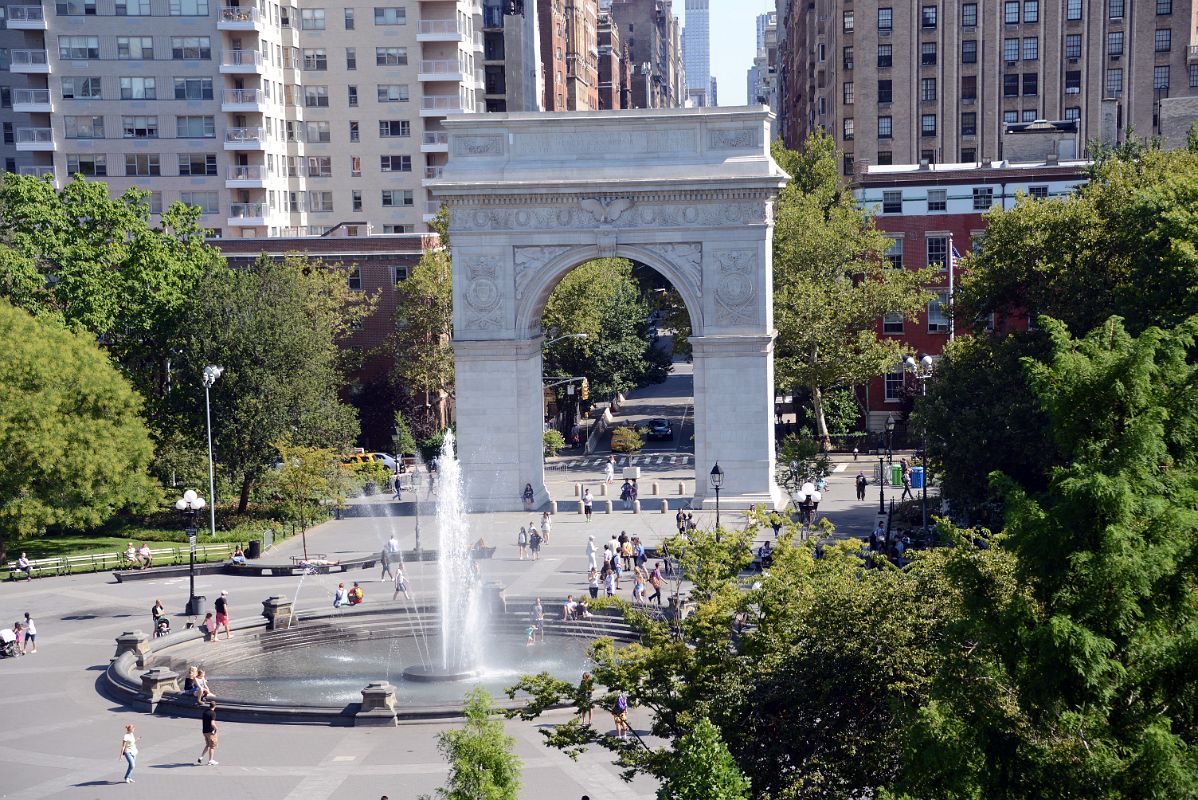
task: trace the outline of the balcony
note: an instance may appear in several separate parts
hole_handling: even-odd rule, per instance
[[[418,42],[460,42],[467,41],[467,34],[459,25],[457,19],[429,19],[420,21],[417,36]]]
[[[250,7],[233,6],[231,7],[223,7],[220,11],[217,23],[218,30],[241,31],[261,31],[265,29],[265,20],[256,8]]]
[[[227,222],[229,226],[238,227],[260,227],[266,225],[269,211],[267,203],[235,203],[230,205],[229,216]]]
[[[448,153],[448,147],[449,135],[447,131],[428,131],[423,134],[421,151],[425,153]]]
[[[256,89],[223,89],[221,109],[225,112],[262,112],[266,110],[267,101],[263,91]]]
[[[228,151],[261,151],[266,149],[267,143],[266,131],[260,127],[252,128],[227,128],[225,134],[224,149]]]
[[[442,177],[444,170],[444,166],[427,166],[425,167],[422,185],[426,186],[437,181]]]
[[[261,74],[266,70],[261,54],[256,50],[225,50],[223,56],[219,71],[223,74]]]
[[[465,73],[459,61],[455,60],[422,60],[419,67],[418,80],[423,82],[432,81],[443,81],[460,82],[464,79]]]
[[[44,128],[18,128],[15,132],[15,143],[17,151],[54,151],[53,133],[51,127]]]
[[[1188,49],[1188,64],[1198,64],[1198,46],[1190,46]]]
[[[463,104],[459,95],[430,95],[422,98],[420,113],[422,117],[443,116],[463,112]]]
[[[13,103],[12,108],[14,112],[33,113],[51,113],[53,109],[49,89],[14,89],[12,96]]]
[[[50,70],[47,50],[15,49],[11,51],[10,71],[16,73],[29,73],[48,74]]]
[[[32,6],[8,6],[8,13],[7,28],[11,30],[47,30],[47,22],[43,8],[39,5]]]
[[[261,165],[252,165],[248,166],[233,166],[228,168],[225,182],[226,188],[233,189],[265,188],[268,177],[265,167]]]

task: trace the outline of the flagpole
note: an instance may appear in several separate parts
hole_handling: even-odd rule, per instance
[[[948,336],[950,342],[955,340],[954,296],[954,274],[956,266],[956,251],[952,235],[950,232],[949,241],[949,254],[948,287],[949,292],[948,303],[949,318],[948,323],[949,327]]]

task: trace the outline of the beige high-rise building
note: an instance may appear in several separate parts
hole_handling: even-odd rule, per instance
[[[1161,133],[1161,116],[1172,122],[1198,92],[1198,0],[926,0],[905,4],[884,0],[778,1],[780,59],[779,108],[783,136],[790,146],[799,145],[809,132],[821,127],[829,131],[846,154],[845,173],[851,173],[853,160],[876,164],[929,162],[977,162],[1002,158],[1005,126],[1043,120],[1076,120],[1080,142],[1124,140],[1132,128],[1141,137]]]
[[[352,0],[322,7],[261,1],[223,7],[214,0],[65,0],[51,5],[8,5],[6,29],[0,33],[0,90],[4,169],[26,174],[53,173],[60,184],[75,173],[107,180],[115,194],[132,185],[151,190],[153,211],[180,200],[204,209],[203,223],[223,237],[317,235],[339,228],[347,235],[419,232],[436,211],[422,184],[437,176],[447,157],[448,140],[439,122],[448,114],[482,110],[482,8],[480,0],[432,0],[364,6]]]

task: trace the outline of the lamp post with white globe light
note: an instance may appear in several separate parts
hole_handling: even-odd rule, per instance
[[[925,355],[917,362],[913,356],[908,355],[904,360],[904,365],[914,376],[921,386],[921,395],[926,399],[927,389],[927,381],[933,377],[934,361],[931,355]],[[928,529],[927,508],[927,492],[929,480],[929,467],[927,429],[925,424],[923,435],[923,450],[922,499],[922,530],[926,533]]]
[[[800,487],[790,490],[792,500],[800,512],[800,518],[803,524],[803,536],[805,540],[807,532],[814,520],[814,516],[818,509],[818,505],[822,498],[822,493],[818,491],[813,482],[805,481]]]
[[[205,397],[207,432],[210,488],[210,515],[211,535],[215,537],[215,506],[214,469],[211,416],[210,409],[210,388],[223,373],[224,367],[209,365],[204,368],[202,381],[205,391]]]
[[[184,494],[175,504],[176,509],[183,513],[186,521],[186,532],[188,536],[190,556],[189,563],[189,598],[185,613],[189,616],[196,616],[203,612],[204,597],[196,597],[194,584],[195,574],[195,561],[197,528],[195,524],[196,514],[206,506],[205,500],[197,495],[195,491],[188,489]]]

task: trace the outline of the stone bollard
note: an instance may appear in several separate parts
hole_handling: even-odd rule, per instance
[[[609,499],[604,502],[604,513],[610,515],[613,511],[613,501]]]
[[[147,634],[141,631],[123,632],[116,640],[116,650],[114,658],[119,658],[122,654],[129,652],[133,654],[139,668],[145,668],[147,659],[150,654],[150,640]]]
[[[556,500],[549,500],[549,510],[551,515],[554,515],[558,513],[558,505]]]
[[[652,495],[656,496],[660,495],[660,485],[659,481],[652,481]]]
[[[600,497],[606,497],[608,493],[608,487],[605,481],[603,484],[600,484]]]
[[[585,504],[582,500],[578,500],[578,514],[581,515],[585,514]]]
[[[639,514],[641,509],[641,504],[639,499],[637,499],[632,502],[632,513]]]
[[[685,492],[685,483],[682,481],[678,481],[678,496],[684,496]]]
[[[285,628],[292,624],[293,609],[291,600],[281,596],[272,596],[264,600],[262,614],[267,620],[267,630],[274,630],[278,628]]]
[[[362,698],[361,709],[354,715],[354,726],[378,726],[393,727],[399,725],[395,709],[395,689],[391,684],[381,681],[369,683],[361,692]]]
[[[669,510],[669,505],[668,500],[662,498],[660,506],[662,514],[667,514]]]
[[[580,497],[582,493],[582,483],[574,483],[574,494],[576,497]]]
[[[141,676],[141,696],[139,700],[148,712],[154,713],[165,692],[180,692],[180,687],[177,673],[169,669],[160,667],[146,671]]]

